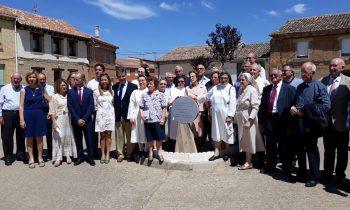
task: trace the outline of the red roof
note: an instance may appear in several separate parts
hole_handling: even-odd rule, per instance
[[[141,62],[142,64],[146,64],[148,65],[150,69],[154,69],[154,65],[144,61],[136,59],[116,59],[116,65],[117,67],[130,68],[136,69],[140,67],[141,67]]]
[[[21,25],[37,28],[50,31],[71,35],[86,39],[90,38],[90,36],[82,32],[81,32],[73,26],[69,24],[65,21],[51,18],[39,15],[38,14],[28,13],[24,11],[7,7],[3,6],[0,6],[0,14],[9,16],[13,16],[17,17],[17,22]]]

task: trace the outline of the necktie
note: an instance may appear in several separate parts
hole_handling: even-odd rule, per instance
[[[274,85],[272,89],[268,105],[268,112],[271,113],[272,113],[274,103],[277,93],[277,85]]]
[[[78,95],[80,106],[82,103],[82,88],[78,88]]]
[[[126,84],[122,83],[121,82],[119,90],[118,98],[121,102],[122,99],[122,96],[123,88],[125,85]]]

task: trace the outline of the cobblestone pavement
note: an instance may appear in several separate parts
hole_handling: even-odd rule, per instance
[[[61,167],[55,168],[49,163],[43,168],[36,167],[33,171],[21,162],[16,162],[10,167],[5,167],[3,162],[0,163],[0,209],[114,209],[119,208],[130,209],[252,209],[350,209],[350,187],[342,191],[327,192],[322,184],[312,188],[305,188],[302,183],[291,184],[266,175],[260,174],[258,170],[238,171],[236,167],[230,167],[229,163],[218,166],[214,169],[186,171],[167,170],[144,166],[126,162],[118,163],[114,160],[108,165],[101,165],[98,161],[95,167],[91,167],[85,163],[79,166],[68,165],[64,163]],[[347,174],[349,178],[350,173],[348,169]]]

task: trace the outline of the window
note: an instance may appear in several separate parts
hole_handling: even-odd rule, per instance
[[[68,40],[68,56],[77,56],[77,42],[73,40]]]
[[[52,69],[54,72],[54,82],[58,81],[57,80],[62,78],[62,73],[63,69],[57,68]]]
[[[32,33],[31,34],[31,51],[34,52],[44,52],[43,42],[44,36],[42,34]]]
[[[52,40],[52,54],[56,54],[61,55],[63,54],[62,49],[62,43],[63,43],[61,38],[53,37]]]
[[[341,39],[341,56],[350,56],[350,38],[343,38],[345,39]]]
[[[42,67],[31,67],[32,71],[38,73],[42,73],[43,69],[44,70],[46,69]]]
[[[4,64],[0,64],[0,86],[2,87],[4,84],[4,75],[5,65]]]
[[[0,51],[3,51],[2,38],[2,28],[0,28]]]
[[[296,49],[297,47],[297,58],[308,58],[308,56],[309,42],[307,41],[299,41],[295,44],[297,45]]]

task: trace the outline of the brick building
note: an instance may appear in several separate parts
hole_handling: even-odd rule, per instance
[[[10,77],[12,73],[16,71],[16,65],[15,42],[15,16],[10,15],[6,15],[0,14],[0,86],[4,85],[10,82]]]
[[[3,15],[16,17],[16,35],[18,72],[24,74],[29,71],[35,70],[33,71],[44,72],[47,76],[48,83],[52,83],[59,78],[66,78],[71,71],[78,71],[88,73],[89,66],[89,62],[87,58],[87,43],[91,37],[77,30],[76,28],[64,21],[50,18],[35,14],[25,12],[20,10],[9,8],[4,6],[0,6],[0,14]],[[3,75],[7,75],[10,73],[6,73]]]
[[[272,38],[270,42],[270,60],[269,58],[270,67],[280,67],[285,63],[292,64],[299,71],[303,62],[312,61],[316,64],[318,69],[316,75],[317,79],[328,74],[328,66],[331,59],[337,57],[343,57],[346,61],[346,74],[350,74],[350,14],[330,14],[332,15],[327,15],[288,20],[285,24],[276,31],[270,34]]]
[[[115,80],[115,72],[116,64],[115,66],[116,55],[116,51],[119,47],[112,44],[111,44],[100,39],[99,27],[97,26],[96,25],[95,32],[95,36],[92,36],[89,41],[87,46],[88,52],[87,56],[88,56],[89,63],[90,67],[89,75],[89,79],[93,77],[94,77],[94,68],[95,64],[100,63],[102,63],[105,67],[106,71],[109,75],[110,76],[112,81],[114,82]]]
[[[148,61],[138,58],[129,58],[127,59],[116,59],[116,70],[120,69],[122,68],[127,70],[127,77],[128,81],[131,81],[135,79],[137,75],[137,71],[139,67],[140,67],[144,64],[148,65],[151,77],[152,76],[157,76],[157,73],[155,69],[154,62],[148,60]]]

